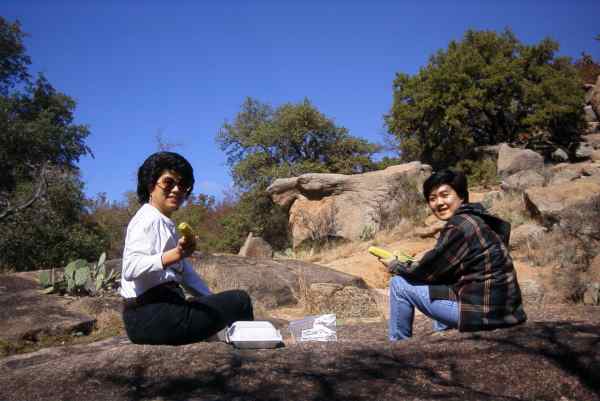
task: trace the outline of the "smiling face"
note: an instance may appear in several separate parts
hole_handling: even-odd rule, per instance
[[[434,214],[438,219],[446,221],[450,219],[458,208],[463,203],[463,199],[459,197],[455,190],[450,186],[446,184],[443,184],[431,191],[428,198],[428,204]]]
[[[171,171],[164,171],[157,180],[150,192],[150,198],[149,203],[158,209],[163,214],[168,217],[174,212],[182,205],[186,198],[188,190],[188,185],[182,184],[180,175]]]

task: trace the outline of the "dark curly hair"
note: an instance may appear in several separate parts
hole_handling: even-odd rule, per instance
[[[426,179],[423,185],[423,195],[428,202],[429,196],[434,189],[445,184],[450,186],[465,203],[469,203],[469,197],[467,179],[466,175],[461,171],[455,171],[447,169],[442,171],[432,173],[430,177]]]
[[[176,173],[181,176],[182,183],[190,188],[185,197],[189,196],[193,188],[194,182],[193,169],[189,162],[183,157],[177,153],[161,151],[153,154],[147,158],[138,170],[138,178],[137,193],[138,201],[142,204],[149,202],[150,193],[160,176],[166,171],[171,171]]]

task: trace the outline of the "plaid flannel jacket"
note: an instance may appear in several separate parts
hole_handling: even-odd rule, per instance
[[[398,266],[394,270],[408,279],[430,285],[430,299],[451,299],[459,302],[460,317],[458,327],[460,331],[471,331],[491,329],[515,325],[526,321],[526,315],[523,309],[521,294],[513,264],[507,249],[510,232],[510,224],[490,214],[479,203],[467,203],[460,206],[441,232],[435,248],[425,254],[420,261]]]

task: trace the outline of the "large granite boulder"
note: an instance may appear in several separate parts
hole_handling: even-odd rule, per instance
[[[356,240],[367,232],[373,233],[380,229],[386,222],[406,201],[407,197],[413,199],[419,196],[422,181],[431,174],[431,167],[418,161],[389,167],[384,170],[353,175],[331,174],[305,174],[298,177],[275,180],[267,190],[275,203],[289,208],[289,219],[294,247],[306,240],[316,240],[333,237]]]
[[[90,344],[51,348],[32,353],[0,358],[0,399],[13,401],[46,400],[229,400],[247,401],[254,400],[384,400],[513,401],[522,400],[597,401],[600,387],[600,314],[597,307],[566,306],[528,310],[528,323],[509,329],[472,333],[459,333],[453,330],[432,334],[430,320],[416,316],[414,338],[391,344],[386,337],[387,328],[384,323],[338,326],[338,342],[315,342],[295,344],[285,337],[286,347],[270,350],[237,350],[226,344],[205,342],[182,346],[152,346],[134,345],[121,336]]]
[[[526,170],[541,170],[544,164],[543,156],[531,150],[527,149],[513,148],[506,144],[501,144],[498,155],[497,168],[498,174],[502,177],[506,177],[518,172]]]
[[[336,284],[345,287],[368,288],[363,279],[315,264],[289,259],[267,259],[249,258],[232,255],[201,255],[196,253],[190,260],[195,268],[206,281],[212,290],[218,292],[231,289],[242,289],[247,291],[252,299],[255,306],[265,309],[296,306],[305,299],[306,290],[313,284],[318,283]]]
[[[539,187],[543,186],[545,182],[545,178],[539,173],[533,170],[524,170],[515,173],[507,177],[503,180],[501,184],[501,188],[506,191],[522,191],[528,188],[533,187]]]
[[[600,195],[600,183],[594,181],[589,179],[580,179],[575,181],[562,183],[539,188],[529,188],[524,193],[525,206],[532,217],[536,218],[540,223],[547,227],[551,226],[556,223],[560,222],[562,217],[571,212],[580,208],[584,208],[594,199]]]

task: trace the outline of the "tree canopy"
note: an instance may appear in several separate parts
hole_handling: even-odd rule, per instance
[[[413,76],[399,72],[394,81],[392,109],[385,117],[388,132],[396,141],[403,160],[420,160],[431,164],[436,168],[453,164],[468,155],[477,146],[515,141],[522,135],[546,133],[550,141],[568,148],[584,123],[582,117],[583,92],[581,82],[569,58],[557,57],[558,44],[549,38],[535,45],[524,45],[509,29],[502,32],[468,30],[461,41],[451,41],[446,50],[440,50],[430,58],[429,63]]]
[[[297,104],[287,103],[275,109],[268,105],[247,97],[233,123],[225,123],[217,135],[217,140],[222,150],[226,152],[235,184],[242,189],[248,189],[257,185],[267,185],[275,178],[295,176],[308,172],[357,173],[375,169],[371,157],[378,149],[377,145],[372,144],[365,140],[351,136],[346,128],[337,126],[333,121],[322,114],[307,99]]]
[[[68,96],[56,90],[42,74],[33,81],[28,70],[31,61],[25,50],[23,40],[25,35],[19,22],[9,22],[0,16],[0,231],[4,232],[0,239],[0,266],[21,270],[60,265],[75,257],[97,258],[105,239],[94,223],[86,219],[86,204],[76,163],[83,155],[91,155],[91,150],[84,142],[90,131],[85,125],[74,124],[75,101]]]
[[[308,100],[297,103],[287,103],[275,108],[251,98],[247,98],[232,123],[225,122],[217,136],[217,142],[226,154],[236,188],[240,191],[239,200],[234,212],[225,218],[225,231],[230,248],[236,249],[250,231],[262,236],[275,247],[283,247],[287,242],[287,214],[271,202],[264,189],[276,178],[291,177],[310,172],[324,172],[348,174],[374,170],[376,166],[371,157],[379,148],[365,140],[351,136],[347,129],[336,125],[334,121],[324,115]]]

